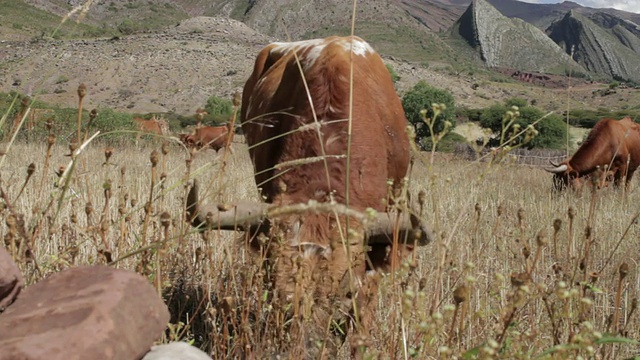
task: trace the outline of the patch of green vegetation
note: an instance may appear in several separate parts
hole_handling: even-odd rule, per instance
[[[87,36],[86,34],[106,36],[110,35],[109,31],[105,28],[88,25],[69,20],[63,23],[61,17],[33,7],[22,1],[10,0],[0,0],[0,27],[10,33],[33,37],[33,36],[42,37],[61,38],[65,39],[72,38],[81,38]]]

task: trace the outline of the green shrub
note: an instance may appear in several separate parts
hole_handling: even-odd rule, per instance
[[[538,131],[538,135],[523,145],[529,148],[542,148],[561,149],[566,142],[566,125],[560,116],[553,114],[535,124],[534,128]],[[511,98],[504,104],[497,104],[485,109],[480,117],[480,125],[491,130],[498,135],[498,139],[502,138],[503,124],[503,120],[509,110],[512,114],[516,114],[511,106],[507,106],[508,103],[514,103]],[[516,133],[524,129],[545,115],[542,111],[532,106],[517,107],[517,115],[513,123],[514,124],[505,130],[504,139],[506,141]],[[522,134],[513,140],[512,145],[522,144],[525,140],[525,134]],[[488,145],[495,146],[501,145],[498,140],[495,140]]]
[[[436,134],[442,132],[445,127],[445,121],[451,122],[451,126],[450,131],[455,125],[455,105],[453,96],[450,92],[430,86],[424,81],[420,81],[402,97],[402,104],[408,121],[416,127],[416,143],[421,144],[422,138],[431,136],[429,128],[424,122],[421,112],[427,110],[426,117],[430,120],[433,116],[432,104],[444,104],[446,107],[435,120],[433,130]]]
[[[446,152],[450,153],[454,151],[455,144],[460,143],[468,143],[467,139],[463,136],[459,134],[452,132],[448,132],[443,138],[439,140],[436,146],[436,151],[442,152]],[[432,147],[432,137],[424,137],[419,144],[422,149],[426,149],[430,150]]]
[[[204,109],[208,114],[210,116],[219,118],[221,116],[225,116],[227,117],[233,113],[233,105],[231,101],[226,99],[221,98],[216,96],[212,96],[207,99],[207,102]]]

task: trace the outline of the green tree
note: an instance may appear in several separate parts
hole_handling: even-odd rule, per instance
[[[445,108],[441,111],[439,116],[435,119],[433,129],[436,134],[442,132],[445,128],[445,122],[449,122],[451,126],[449,130],[455,126],[455,104],[453,96],[450,92],[430,86],[424,81],[420,81],[402,97],[402,104],[408,121],[416,127],[416,142],[424,148],[424,138],[431,137],[431,133],[429,127],[425,124],[421,112],[426,109],[426,116],[429,120],[433,118],[433,108],[432,104],[444,104]]]
[[[511,138],[517,133],[534,123],[545,115],[542,111],[532,106],[513,106],[515,102],[511,99],[502,104],[496,104],[484,110],[480,117],[480,125],[491,130],[498,135],[498,139],[503,138],[504,142]],[[557,115],[553,114],[537,122],[534,127],[539,133],[524,145],[529,148],[548,148],[561,149],[566,143],[566,126],[562,118]],[[521,144],[525,139],[525,132],[514,139],[512,144]],[[503,137],[503,128],[512,118],[516,118],[511,125],[504,129],[505,133]],[[495,146],[500,145],[498,140],[489,144]]]
[[[216,96],[212,96],[207,99],[207,102],[204,109],[211,116],[217,117],[222,116],[227,116],[233,114],[233,105],[231,101],[226,99],[221,98]]]

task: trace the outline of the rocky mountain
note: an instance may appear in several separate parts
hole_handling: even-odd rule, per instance
[[[640,83],[640,28],[636,25],[611,15],[603,13],[596,13],[588,17],[571,10],[559,21],[551,25],[548,30],[550,38],[564,48],[566,52],[574,54],[574,58],[588,70],[600,74],[605,74],[618,80],[632,80]]]
[[[227,97],[241,88],[251,69],[255,54],[270,41],[349,33],[351,21],[351,6],[342,1],[295,0],[212,0],[174,0],[111,2],[97,1],[78,25],[75,21],[81,10],[63,24],[64,36],[54,37],[45,35],[61,20],[54,13],[65,15],[82,0],[27,0],[30,4],[15,0],[0,0],[0,92],[15,90],[52,103],[73,107],[77,99],[74,93],[81,82],[88,87],[87,107],[106,107],[133,112],[174,112],[190,115],[212,95]],[[466,0],[372,0],[358,2],[356,32],[370,42],[399,75],[397,89],[401,95],[420,79],[453,92],[457,104],[469,107],[483,107],[516,95],[534,101],[543,109],[557,110],[561,99],[567,99],[566,94],[554,94],[565,89],[567,63],[578,71],[588,71],[568,60],[566,54],[539,30],[523,21],[506,17],[484,0],[476,0],[457,21],[455,29],[458,33],[430,30],[425,24],[441,27],[456,10],[465,7]],[[596,86],[573,79],[572,83],[576,104],[581,107],[618,106],[625,97],[623,91],[611,96],[594,98]],[[595,27],[608,27],[607,36],[626,39],[626,49],[636,49],[638,45],[631,36],[635,28],[623,19],[601,16]],[[440,8],[440,21],[428,20],[429,11],[418,14],[410,11],[425,4]],[[503,83],[510,81],[508,77],[527,82],[520,86]],[[111,27],[137,25],[128,33]],[[557,72],[558,76],[536,72]],[[505,67],[496,72],[491,67]]]
[[[554,43],[544,32],[532,25],[519,19],[504,16],[486,0],[474,0],[465,12],[453,26],[451,32],[464,38],[480,55],[486,65],[493,68],[513,68],[521,70],[545,73],[563,73],[567,70],[586,72],[583,68],[572,60],[569,55]]]

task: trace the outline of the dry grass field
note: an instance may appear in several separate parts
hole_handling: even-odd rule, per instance
[[[349,346],[361,346],[370,358],[586,358],[614,359],[637,355],[638,318],[636,313],[639,276],[638,219],[640,191],[636,181],[628,192],[616,188],[554,195],[551,190],[551,176],[541,169],[506,163],[477,163],[440,159],[430,166],[428,154],[417,154],[409,179],[413,201],[424,191],[424,216],[437,235],[437,241],[419,249],[417,257],[383,279],[377,312],[378,326],[371,339],[349,334],[340,353],[348,358]],[[245,144],[233,143],[233,153],[203,151],[193,157],[176,143],[148,142],[141,147],[104,145],[98,138],[74,158],[76,163],[65,185],[54,171],[70,163],[69,148],[53,144],[47,165],[47,144],[15,143],[0,160],[2,217],[0,229],[6,247],[15,256],[29,284],[65,268],[88,264],[107,264],[145,274],[169,304],[173,319],[166,340],[190,339],[217,359],[235,358],[244,352],[249,358],[262,358],[286,335],[267,326],[270,307],[257,279],[261,271],[243,245],[241,234],[215,231],[198,234],[183,221],[187,178],[199,178],[202,197],[211,203],[258,198]],[[29,177],[31,163],[36,168]]]

